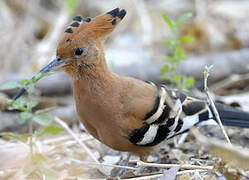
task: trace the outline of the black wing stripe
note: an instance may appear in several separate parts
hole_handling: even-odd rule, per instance
[[[170,131],[167,126],[168,125],[163,125],[159,126],[157,133],[153,141],[153,142],[146,144],[140,146],[154,146],[158,144],[166,139]]]
[[[151,124],[158,124],[162,123],[169,117],[170,111],[171,110],[169,106],[165,103],[164,102],[165,106],[162,113],[158,119]]]
[[[179,118],[178,123],[174,131],[176,132],[176,133],[180,131],[183,125],[183,122],[181,118],[180,120]]]
[[[208,110],[204,112],[199,114],[199,121],[201,121],[199,122],[204,121],[209,119],[209,114]]]
[[[183,102],[183,106],[182,107],[183,111],[185,114],[185,115],[189,116],[194,115],[199,112],[206,108],[206,104],[204,102],[200,101],[191,100],[187,100]]]
[[[145,121],[143,126],[132,131],[132,132],[128,137],[130,142],[136,145],[141,146],[154,146],[160,143],[165,140],[187,131],[193,126],[199,123],[199,122],[208,120],[213,117],[212,115],[212,111],[208,109],[206,102],[187,96],[179,91],[175,90],[170,90],[163,86],[157,87],[158,90],[158,94],[154,101],[154,104],[151,110],[145,115],[144,119]],[[179,113],[183,113],[183,117],[180,117]],[[168,105],[171,103],[172,107]]]
[[[166,125],[169,127],[173,125],[175,122],[175,118],[169,118],[167,121]]]
[[[145,120],[149,119],[150,117],[154,115],[157,111],[160,103],[160,98],[158,95],[157,97],[154,104],[153,109],[148,113],[146,115],[144,119]]]
[[[129,136],[128,138],[131,143],[135,144],[141,141],[143,138],[145,134],[148,130],[150,126],[148,124],[144,124],[141,128],[138,128],[132,131],[132,132]]]

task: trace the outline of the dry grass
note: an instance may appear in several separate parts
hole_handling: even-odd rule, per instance
[[[140,1],[136,4],[131,1],[93,1],[82,1],[74,14],[80,14],[86,17],[93,16],[119,6],[126,9],[128,13],[123,25],[118,28],[107,42],[107,50],[112,49],[107,56],[114,59],[122,59],[125,54],[130,54],[136,58],[136,62],[146,59],[164,59],[165,54],[168,50],[162,44],[162,40],[166,40],[169,36],[167,26],[160,18],[161,13],[166,13],[170,16],[176,17],[186,11],[197,15],[193,22],[197,28],[187,25],[183,28],[186,32],[185,36],[189,32],[195,36],[196,42],[189,47],[183,47],[187,52],[199,54],[248,47],[249,38],[248,33],[249,28],[248,13],[249,2],[235,1],[225,2],[227,1],[213,1],[208,4],[191,1],[180,0],[178,5],[173,1]],[[114,167],[121,168],[115,165],[123,154],[112,150],[102,145],[90,135],[80,131],[78,127],[71,129],[65,124],[59,123],[66,129],[64,133],[58,136],[47,136],[42,139],[37,139],[34,148],[34,152],[42,154],[45,158],[42,164],[34,166],[30,156],[28,144],[0,138],[0,179],[7,180],[60,179],[66,180],[83,179],[105,179]],[[70,19],[63,9],[63,1],[53,1],[45,0],[39,1],[1,0],[0,5],[0,38],[1,42],[0,47],[0,82],[2,77],[8,73],[19,72],[29,74],[35,72],[44,64],[50,60],[55,51],[56,45],[64,28]],[[236,165],[232,166],[219,154],[213,155],[209,154],[207,146],[197,141],[194,135],[190,133],[184,142],[179,143],[176,147],[172,139],[164,144],[149,157],[151,164],[138,163],[134,169],[134,164],[130,163],[130,170],[135,171],[140,170],[139,174],[134,175],[133,180],[166,178],[170,168],[186,165],[190,170],[175,169],[172,175],[181,180],[196,179],[214,180],[223,177],[234,179],[239,178],[244,179],[248,178],[248,173]],[[249,130],[238,128],[226,128],[228,136],[233,144],[249,148]],[[201,132],[207,137],[223,137],[218,127],[202,127]],[[227,153],[229,157],[242,158],[239,156],[233,156],[228,149],[222,150],[218,148],[220,154]],[[151,56],[145,57],[138,53],[140,51],[144,52],[144,45]],[[130,42],[123,43],[124,37],[116,34],[129,36]],[[138,160],[133,155],[131,160]],[[133,43],[134,39],[141,44]],[[146,22],[142,21],[145,15]],[[144,9],[139,9],[141,4]]]
[[[112,163],[102,163],[94,162],[91,156],[94,156],[99,161],[107,156],[117,157],[117,152],[111,151],[107,148],[102,148],[99,142],[84,132],[78,134],[78,130],[74,131],[70,130],[72,133],[65,132],[59,136],[54,137],[48,136],[35,142],[34,152],[43,154],[46,159],[44,164],[35,168],[30,159],[29,148],[27,144],[18,142],[12,142],[8,140],[0,140],[0,147],[1,158],[0,169],[0,179],[10,180],[17,179],[25,179],[25,180],[50,178],[51,179],[105,179],[114,167],[123,168],[126,167],[118,166]],[[144,179],[156,179],[166,177],[169,168],[178,168],[178,170],[174,172],[177,179],[186,179],[186,177],[194,179],[202,178],[207,179],[218,179],[219,176],[231,176],[244,179],[249,175],[239,167],[229,165],[229,163],[223,163],[228,160],[219,154],[215,154],[223,158],[224,162],[220,158],[210,155],[204,145],[199,144],[191,133],[187,138],[186,142],[182,144],[179,148],[175,148],[173,141],[170,141],[157,150],[149,159],[153,163],[146,163],[136,160],[137,158],[132,156],[130,167],[131,171],[135,172],[139,170],[139,174],[133,174],[130,178],[135,180]],[[86,146],[89,152],[87,153],[82,147],[82,143]],[[106,174],[105,175],[97,169],[104,169]],[[242,132],[241,139],[245,138]],[[228,150],[225,154],[229,154]],[[136,166],[133,165],[135,161]],[[229,132],[231,135],[231,129]]]

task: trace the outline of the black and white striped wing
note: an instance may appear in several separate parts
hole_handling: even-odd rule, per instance
[[[154,106],[146,115],[144,119],[144,124],[143,126],[132,131],[128,138],[131,143],[142,146],[153,146],[158,144],[164,140],[185,132],[195,125],[202,123],[214,124],[213,116],[207,102],[200,100],[187,96],[183,93],[177,90],[169,90],[166,86],[158,87],[158,95],[155,100]]]

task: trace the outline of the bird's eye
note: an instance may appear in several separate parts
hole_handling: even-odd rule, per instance
[[[84,48],[77,48],[74,53],[76,57],[77,56],[81,56],[82,55],[84,50],[82,49]]]

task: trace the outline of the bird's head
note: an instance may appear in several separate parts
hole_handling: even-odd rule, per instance
[[[103,55],[102,42],[107,35],[111,33],[119,22],[123,19],[127,11],[117,8],[104,14],[98,16],[94,18],[83,18],[79,16],[74,17],[72,22],[66,29],[57,48],[56,54],[56,58],[52,61],[44,68],[46,72],[53,70],[62,69],[71,75],[76,72],[82,69],[91,67],[99,63],[99,61]]]
[[[33,78],[45,73],[55,70],[62,69],[73,77],[77,77],[79,73],[84,72],[84,70],[88,69],[97,65],[101,62],[103,62],[104,52],[103,53],[102,42],[106,36],[111,33],[119,22],[123,19],[127,11],[117,8],[104,14],[98,16],[94,18],[83,18],[79,16],[74,17],[72,22],[66,29],[57,48],[56,54],[56,58],[39,71]],[[15,99],[19,98],[25,91],[23,88],[14,98]]]

